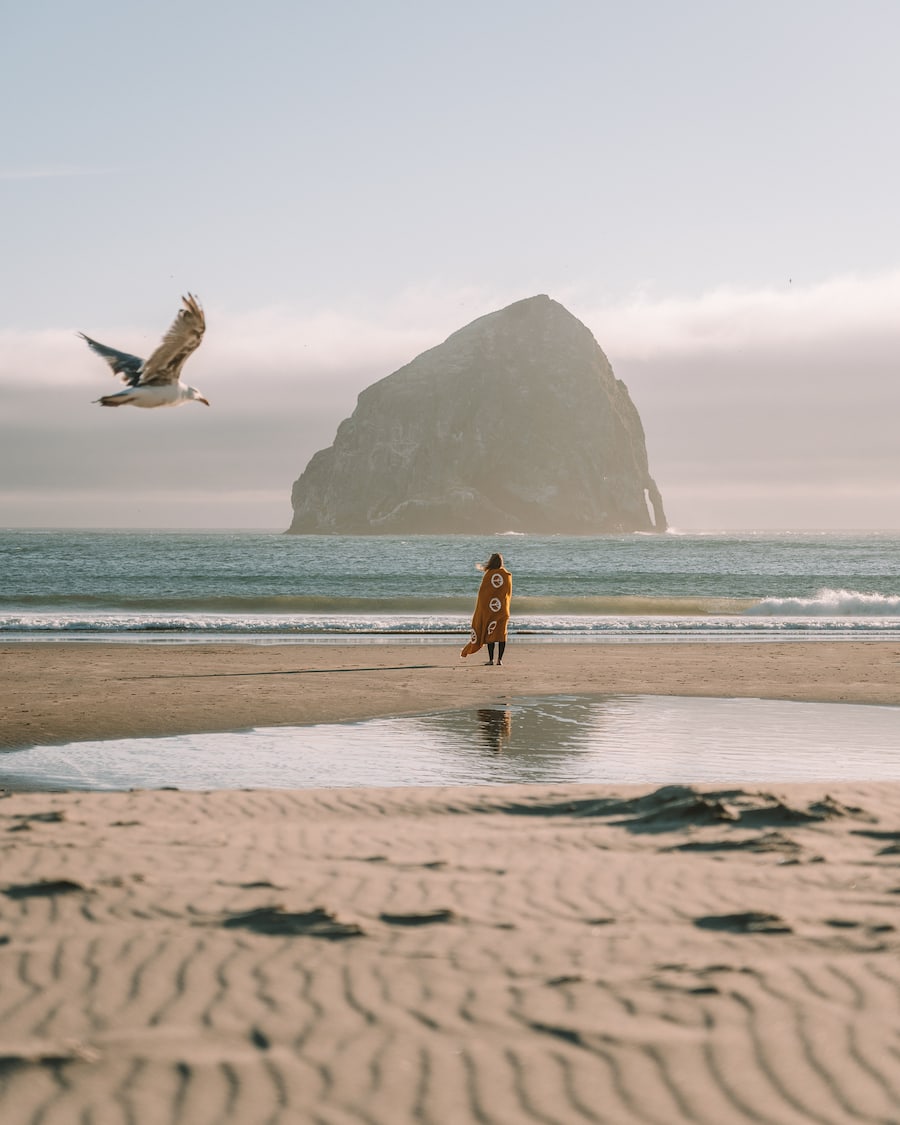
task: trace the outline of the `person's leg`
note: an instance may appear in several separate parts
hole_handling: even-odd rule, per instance
[[[505,651],[506,643],[505,641],[498,641],[498,655],[497,664],[500,665],[502,664],[502,659]]]
[[[493,664],[494,660],[494,647],[495,647],[493,642],[488,642],[487,645],[489,659],[488,663]]]

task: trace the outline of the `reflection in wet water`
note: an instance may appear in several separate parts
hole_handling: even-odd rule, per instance
[[[118,789],[174,787],[190,789],[494,784],[532,782],[660,783],[900,779],[900,709],[893,707],[802,703],[749,699],[703,699],[645,696],[557,696],[515,701],[489,708],[457,710],[410,718],[165,738],[77,743],[0,754],[0,788]]]
[[[510,740],[512,727],[512,717],[509,708],[483,708],[476,711],[476,718],[479,732],[484,743],[491,750],[498,753],[502,751],[506,742]]]

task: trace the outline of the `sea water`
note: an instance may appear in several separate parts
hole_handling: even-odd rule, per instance
[[[467,631],[480,576],[474,565],[498,549],[514,575],[510,641],[766,640],[841,638],[900,639],[900,532],[711,532],[579,537],[503,534],[479,536],[289,536],[277,531],[129,531],[12,529],[0,532],[0,638],[6,640],[244,641],[251,643],[382,641],[455,644]]]

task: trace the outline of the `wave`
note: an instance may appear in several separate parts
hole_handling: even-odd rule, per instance
[[[116,594],[93,595],[73,594],[35,595],[0,598],[0,606],[5,606],[7,610],[115,612],[185,614],[284,614],[373,613],[471,613],[474,602],[473,596],[437,596],[383,597],[308,595],[216,595],[140,597]]]
[[[468,629],[472,606],[472,597],[343,598],[304,596],[125,599],[109,596],[19,599],[19,605],[0,610],[0,637],[130,636],[261,637],[367,636],[464,634]],[[759,600],[703,597],[574,596],[550,597],[516,596],[510,629],[520,636],[588,638],[738,636],[900,634],[900,596],[825,588],[811,597],[771,597]]]
[[[302,595],[161,597],[135,597],[116,595],[34,595],[0,599],[8,613],[35,612],[145,613],[159,615],[197,614],[290,615],[411,615],[458,614],[470,618],[474,603],[472,595],[373,597]],[[670,596],[604,595],[541,596],[516,595],[514,603],[515,616],[698,616],[739,614],[755,604],[748,598]]]
[[[745,615],[760,616],[813,617],[900,617],[900,595],[888,595],[877,593],[866,593],[849,590],[824,588],[811,597],[800,597],[766,598],[744,610]]]
[[[339,615],[332,616],[280,615],[145,614],[111,613],[97,615],[79,614],[38,613],[0,616],[0,635],[102,633],[152,634],[173,633],[204,635],[277,635],[284,636],[326,633],[354,634],[379,633],[468,633],[468,619],[461,618]]]
[[[302,640],[379,637],[438,638],[443,635],[462,638],[469,632],[469,618],[458,615],[268,615],[35,613],[0,615],[0,635],[4,640],[45,639],[236,639],[266,638],[286,640]],[[644,616],[630,615],[514,617],[509,632],[524,639],[590,640],[771,639],[854,637],[900,639],[900,618],[752,616],[734,614],[718,616]]]

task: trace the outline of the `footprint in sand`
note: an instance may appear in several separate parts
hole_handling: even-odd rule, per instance
[[[88,893],[88,889],[79,883],[63,879],[52,881],[43,881],[27,884],[15,884],[9,886],[2,891],[7,897],[14,899],[21,899],[33,897],[46,897],[61,894],[80,892]]]
[[[278,906],[264,907],[227,917],[222,924],[227,928],[244,928],[257,933],[274,936],[304,936],[335,940],[365,935],[363,929],[355,923],[345,923],[338,920],[333,914],[319,907],[303,912],[289,912]]]
[[[389,913],[383,912],[379,916],[382,921],[390,925],[407,926],[419,926],[440,923],[448,923],[455,919],[454,911],[448,909],[440,909],[435,911],[420,913]]]
[[[694,920],[694,924],[700,928],[738,933],[765,933],[769,934],[793,932],[791,926],[777,915],[758,911],[749,911],[733,914],[700,916]]]

